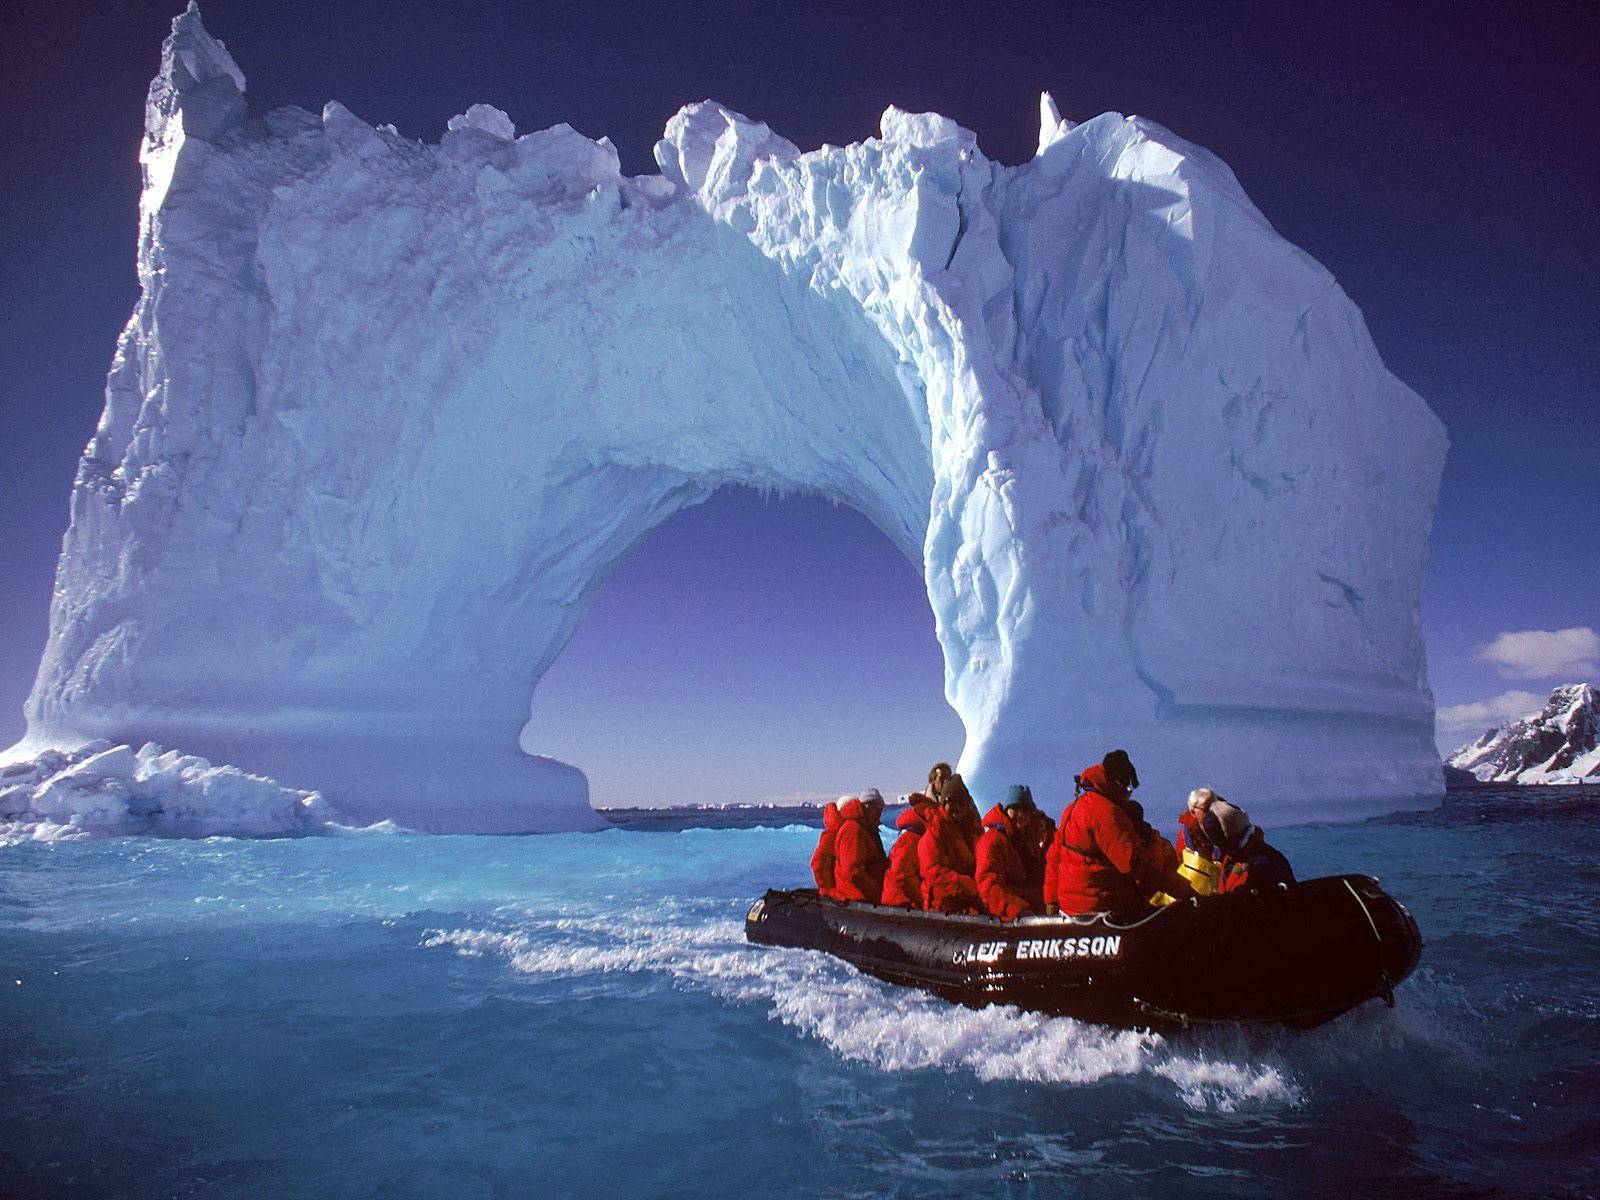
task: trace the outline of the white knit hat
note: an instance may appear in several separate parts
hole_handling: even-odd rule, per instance
[[[1243,845],[1253,828],[1247,813],[1242,809],[1219,797],[1213,801],[1209,809],[1207,825],[1214,823],[1219,833],[1215,840],[1225,848],[1236,849]]]

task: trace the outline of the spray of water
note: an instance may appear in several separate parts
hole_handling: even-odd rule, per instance
[[[1169,1039],[1155,1033],[1124,1031],[1002,1007],[968,1010],[924,994],[893,988],[821,953],[747,946],[739,922],[694,912],[692,906],[655,906],[623,915],[513,920],[509,928],[433,930],[424,937],[424,947],[453,949],[462,955],[500,957],[519,973],[544,976],[665,974],[684,987],[703,989],[734,1003],[766,1007],[771,1017],[821,1042],[842,1057],[892,1071],[937,1069],[968,1072],[982,1081],[1005,1080],[1064,1086],[1092,1084],[1111,1077],[1151,1076],[1168,1082],[1183,1103],[1195,1109],[1229,1112],[1252,1105],[1287,1106],[1302,1102],[1302,1090],[1269,1047],[1223,1036]]]

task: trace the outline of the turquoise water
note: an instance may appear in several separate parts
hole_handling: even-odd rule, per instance
[[[1438,811],[1352,825],[1287,828],[1273,836],[1303,875],[1366,870],[1414,911],[1427,942],[1421,969],[1399,989],[1395,1010],[1376,1002],[1319,1030],[1142,1035],[999,1009],[972,1012],[871,980],[820,954],[745,946],[742,914],[766,886],[803,883],[815,832],[809,828],[685,829],[498,839],[381,835],[283,840],[19,845],[0,850],[0,1086],[5,1102],[0,1193],[25,1197],[1066,1196],[1578,1197],[1600,1194],[1600,870],[1594,859],[1600,789],[1458,795]]]

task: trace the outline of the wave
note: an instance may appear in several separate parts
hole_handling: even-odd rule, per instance
[[[1001,1006],[970,1011],[922,992],[892,987],[832,958],[809,951],[748,946],[741,922],[682,901],[619,914],[510,921],[510,927],[427,930],[422,946],[503,960],[517,973],[544,976],[663,974],[682,986],[708,992],[732,1003],[766,1007],[770,1017],[815,1039],[843,1058],[889,1071],[941,1070],[968,1073],[980,1081],[1010,1081],[1053,1086],[1086,1086],[1117,1078],[1159,1080],[1190,1109],[1228,1113],[1257,1108],[1298,1107],[1307,1097],[1297,1074],[1326,1064],[1373,1058],[1400,1045],[1449,1044],[1430,1005],[1393,1013],[1377,1004],[1311,1033],[1237,1028],[1197,1031],[1170,1036],[1123,1030]]]

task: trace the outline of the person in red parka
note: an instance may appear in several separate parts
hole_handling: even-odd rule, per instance
[[[875,904],[880,902],[888,860],[882,844],[879,828],[884,802],[877,788],[868,788],[859,799],[853,799],[839,807],[840,820],[835,843],[836,858],[833,897],[843,901],[863,901]]]
[[[1054,879],[1049,891],[1062,913],[1078,915],[1105,911],[1129,915],[1149,911],[1148,896],[1159,891],[1180,899],[1194,897],[1193,889],[1177,871],[1178,857],[1174,846],[1143,821],[1142,812],[1131,801],[1131,790],[1139,785],[1137,775],[1125,751],[1116,750],[1076,778],[1079,794],[1063,812],[1054,844]]]
[[[832,896],[835,882],[836,839],[840,818],[840,805],[854,799],[847,796],[826,804],[823,811],[823,829],[811,859],[811,867],[818,892],[824,896]]]
[[[1032,899],[1028,865],[1035,852],[1031,839],[1029,815],[1035,807],[1030,790],[1024,785],[1012,785],[1003,804],[996,804],[983,819],[984,830],[975,847],[975,880],[983,905],[991,915],[1009,921],[1027,913],[1039,911],[1040,902]]]
[[[927,826],[930,810],[935,806],[925,796],[913,795],[909,807],[897,818],[896,827],[901,831],[891,850],[883,887],[881,903],[887,906],[920,909],[923,904],[921,879],[918,858],[918,846]]]
[[[918,862],[923,892],[923,907],[933,911],[952,913],[975,913],[983,911],[974,876],[976,833],[969,822],[969,812],[975,813],[975,805],[960,775],[953,775],[941,791],[940,803],[930,814],[927,830],[918,844]]]

